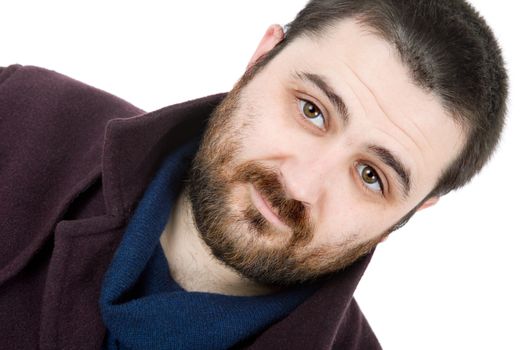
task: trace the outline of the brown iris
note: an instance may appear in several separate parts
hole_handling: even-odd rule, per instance
[[[318,117],[321,113],[317,106],[316,107],[313,103],[306,101],[305,102],[303,108],[304,115],[308,118],[313,119]]]
[[[377,174],[374,169],[369,166],[365,166],[363,169],[362,174],[361,173],[362,178],[366,183],[371,184],[377,183],[379,179]]]

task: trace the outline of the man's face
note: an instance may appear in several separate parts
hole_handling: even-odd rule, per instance
[[[344,20],[318,38],[297,38],[244,85],[234,89],[215,113],[194,164],[190,194],[196,224],[203,238],[217,257],[247,277],[262,283],[287,285],[316,278],[347,266],[378,243],[395,223],[421,202],[433,188],[440,174],[460,151],[464,139],[461,130],[447,114],[435,96],[416,86],[391,46],[351,20]]]

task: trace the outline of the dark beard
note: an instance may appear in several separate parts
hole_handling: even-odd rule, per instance
[[[190,172],[189,194],[195,224],[203,240],[209,247],[216,258],[245,277],[262,284],[277,286],[288,286],[317,279],[325,275],[339,270],[347,266],[372,249],[378,243],[379,239],[357,245],[351,240],[337,247],[329,246],[312,247],[307,244],[312,241],[314,228],[308,217],[308,212],[302,203],[287,197],[275,171],[262,166],[255,161],[237,165],[235,161],[239,148],[238,142],[242,139],[242,128],[248,125],[231,121],[238,110],[242,85],[238,85],[215,111],[211,118],[200,148],[193,162]],[[270,204],[284,223],[290,227],[291,233],[287,239],[248,201],[242,210],[233,210],[239,203],[233,203],[231,194],[233,186],[251,184]]]
[[[238,168],[230,181],[225,181],[209,172],[203,173],[198,164],[194,164],[190,188],[190,196],[195,222],[203,240],[211,249],[214,256],[246,277],[263,284],[272,285],[289,285],[298,283],[313,278],[301,268],[305,263],[297,259],[293,253],[308,244],[312,237],[312,231],[303,204],[285,197],[274,174],[254,163],[248,163]],[[274,228],[251,203],[238,213],[231,212],[232,204],[228,190],[236,183],[251,183],[260,193],[264,195],[283,221],[292,228],[292,236],[285,244],[275,247],[260,243],[260,239],[282,238],[283,233]]]

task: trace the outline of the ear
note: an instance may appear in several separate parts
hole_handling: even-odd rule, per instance
[[[251,68],[260,58],[274,48],[278,43],[284,39],[284,32],[282,27],[277,24],[269,26],[251,58],[248,64],[247,69]]]
[[[419,211],[426,208],[430,207],[434,205],[438,202],[440,197],[436,196],[435,196],[426,200],[417,210],[418,211]]]

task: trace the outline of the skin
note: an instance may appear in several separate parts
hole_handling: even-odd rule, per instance
[[[238,136],[239,149],[231,165],[239,165],[252,161],[276,171],[287,197],[302,203],[314,228],[310,241],[295,253],[304,261],[315,261],[309,268],[329,272],[341,267],[344,251],[368,242],[381,240],[392,226],[422,201],[433,188],[442,172],[459,153],[464,141],[462,130],[445,111],[437,97],[415,85],[399,59],[394,48],[352,19],[342,21],[318,38],[300,37],[290,44],[242,88],[241,101],[231,120],[239,129],[230,130],[230,137]],[[215,257],[200,236],[192,217],[191,206],[186,195],[181,195],[161,237],[161,244],[168,260],[173,278],[186,290],[212,292],[233,295],[256,295],[269,293],[279,288],[247,278]],[[292,231],[260,192],[248,183],[231,184],[232,210],[239,212],[248,205],[254,206],[270,224],[272,234],[255,236],[246,249],[252,246],[282,247],[291,239]],[[405,193],[394,171],[369,149],[371,145],[389,150],[410,172],[411,192]],[[346,122],[321,89],[307,79],[297,77],[297,72],[321,76],[347,105],[349,114]],[[282,29],[275,25],[268,28],[249,64],[248,68],[283,39]],[[251,232],[242,226],[234,233],[238,241]],[[435,204],[439,198],[429,198],[421,205],[419,210]],[[363,171],[370,170],[382,181],[372,181]],[[317,247],[323,247],[323,256],[311,260]]]

